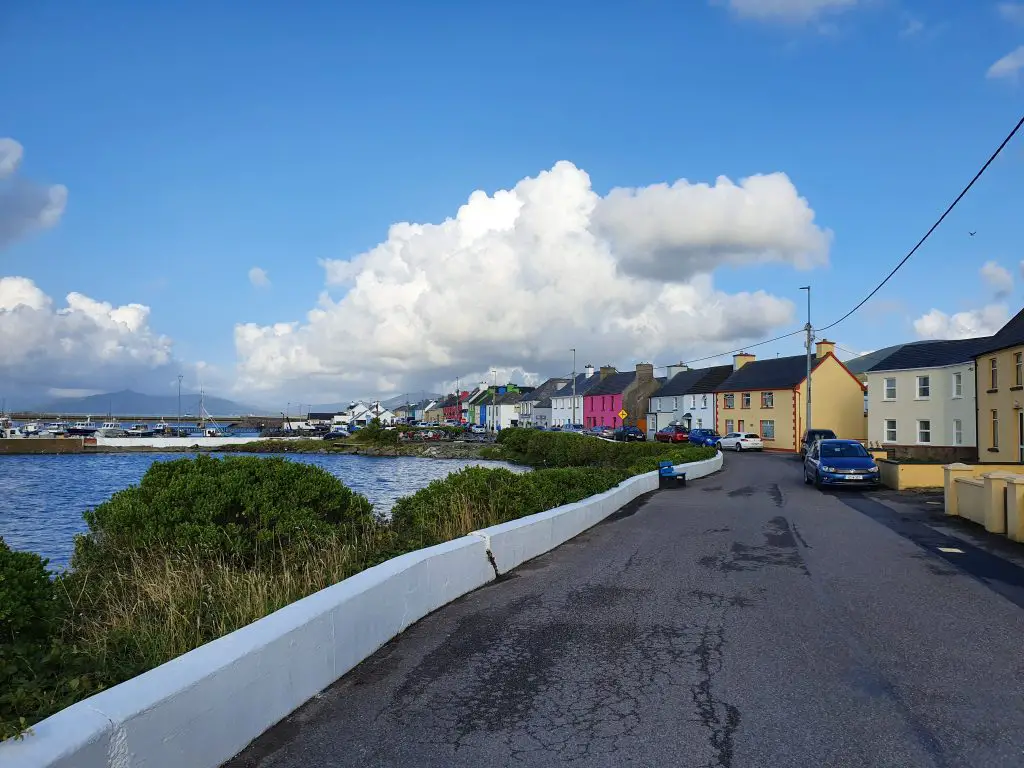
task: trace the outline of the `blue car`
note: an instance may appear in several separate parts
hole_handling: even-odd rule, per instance
[[[689,434],[689,442],[695,445],[713,447],[717,445],[721,437],[716,430],[699,428],[691,430]]]
[[[809,484],[813,483],[819,489],[829,486],[877,487],[879,483],[879,470],[877,464],[861,443],[853,440],[827,439],[817,441],[808,450],[804,463],[804,483]]]

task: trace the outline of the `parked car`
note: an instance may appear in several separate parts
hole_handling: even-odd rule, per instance
[[[473,434],[485,434],[487,430],[484,426],[480,425],[473,425],[470,429]]]
[[[810,447],[817,441],[827,439],[838,439],[834,431],[827,429],[810,429],[805,432],[801,441],[800,454],[801,458],[805,458]]]
[[[655,432],[655,440],[659,442],[667,442],[674,443],[687,442],[689,439],[689,430],[685,427],[681,425],[671,425]]]
[[[692,429],[689,434],[689,442],[692,444],[709,447],[716,446],[721,437],[715,429]]]
[[[616,431],[617,431],[615,427],[605,426],[601,428],[599,436],[603,438],[610,439],[614,439]]]
[[[613,439],[623,442],[631,442],[646,441],[646,437],[645,433],[635,426],[627,426],[613,431]]]
[[[817,487],[849,485],[863,487],[877,487],[879,483],[879,469],[873,458],[859,442],[854,440],[822,439],[810,446],[803,465],[804,483],[809,484],[813,483]]]
[[[349,431],[342,429],[332,429],[322,436],[324,440],[331,440],[344,439],[349,437]]]
[[[600,425],[596,425],[587,430],[587,434],[595,436],[601,436],[604,431],[606,427]]]
[[[719,440],[716,446],[719,450],[723,450],[730,449],[739,452],[745,450],[763,450],[763,443],[759,434],[734,432],[726,435]]]

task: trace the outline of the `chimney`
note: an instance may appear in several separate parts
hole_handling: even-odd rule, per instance
[[[688,366],[682,362],[667,367],[667,377],[669,380],[678,374],[689,370]]]
[[[595,370],[593,365],[587,364],[585,368],[586,378],[589,378],[593,376]]]
[[[610,365],[605,365],[600,368],[600,379],[602,380],[606,379],[609,375],[613,375],[618,372],[615,367]]]
[[[756,359],[755,355],[743,352],[734,355],[734,371],[737,371],[748,363],[752,362]]]
[[[820,359],[830,353],[834,353],[835,343],[827,340],[826,338],[816,343],[816,358]]]
[[[637,383],[646,383],[652,381],[654,378],[654,371],[653,364],[647,363],[638,363],[636,366],[636,379]]]

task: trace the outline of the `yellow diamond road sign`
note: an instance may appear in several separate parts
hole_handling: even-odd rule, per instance
[[[628,415],[627,410],[623,409],[619,411],[618,416],[621,420],[624,420]]]

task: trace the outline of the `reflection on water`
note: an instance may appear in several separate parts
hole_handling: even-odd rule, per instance
[[[0,456],[0,534],[12,548],[35,551],[49,558],[52,568],[64,568],[71,556],[74,535],[86,530],[81,513],[107,499],[115,492],[138,482],[153,461],[182,458],[183,454],[131,454]],[[397,500],[452,472],[468,466],[509,466],[503,463],[472,460],[444,460],[409,457],[385,458],[343,455],[290,454],[287,459],[319,465],[336,476],[352,489],[364,494],[380,512],[389,510]]]

